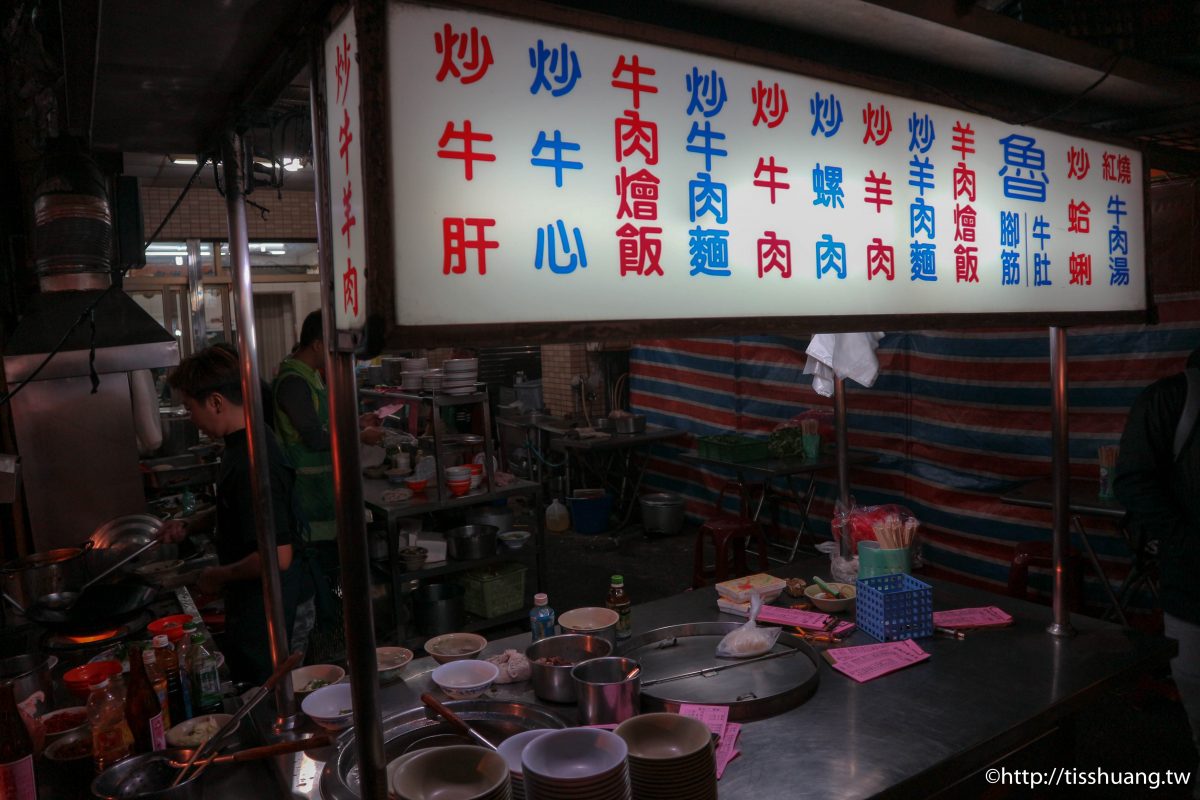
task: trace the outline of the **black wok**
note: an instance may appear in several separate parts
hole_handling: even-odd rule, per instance
[[[65,609],[55,609],[38,603],[25,611],[27,619],[43,626],[55,628],[88,629],[120,625],[148,606],[158,592],[155,588],[140,582],[125,581],[120,583],[94,585],[84,590],[75,604]]]

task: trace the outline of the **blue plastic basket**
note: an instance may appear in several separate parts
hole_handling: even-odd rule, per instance
[[[609,517],[613,499],[611,495],[605,494],[599,497],[573,497],[568,500],[570,508],[573,530],[579,534],[598,534],[609,530]]]
[[[856,622],[858,627],[873,637],[884,642],[933,636],[933,620],[932,587],[906,574],[892,574],[868,578],[861,578],[856,581]]]

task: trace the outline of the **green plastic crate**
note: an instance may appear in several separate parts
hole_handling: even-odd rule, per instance
[[[461,579],[465,592],[464,597],[464,608],[469,613],[486,619],[510,613],[521,609],[525,604],[525,576],[527,569],[524,565],[513,562],[506,562],[493,566],[477,568],[464,574]]]
[[[768,447],[768,440],[732,434],[723,434],[714,436],[701,437],[697,440],[699,456],[709,458],[737,463],[768,459],[772,455]]]

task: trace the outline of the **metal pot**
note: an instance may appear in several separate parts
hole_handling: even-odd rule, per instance
[[[496,552],[497,536],[499,531],[497,527],[489,525],[467,525],[452,529],[446,533],[447,551],[449,558],[459,560],[474,560],[494,556]]]
[[[678,495],[670,493],[653,493],[644,495],[639,498],[642,517],[643,528],[648,533],[676,534],[681,530],[684,520],[684,499]]]
[[[614,426],[616,434],[634,434],[643,433],[646,428],[646,416],[639,414],[626,415],[614,418]]]
[[[575,664],[594,658],[611,655],[613,647],[608,640],[600,637],[577,634],[564,634],[544,638],[534,643],[524,651],[531,664],[532,685],[536,696],[541,699],[561,703],[574,703],[577,699],[572,671]],[[550,657],[556,657],[570,663],[563,665],[545,665],[537,661]]]
[[[25,654],[0,660],[0,683],[7,683],[13,685],[15,700],[20,703],[39,690],[44,693],[44,706],[49,704],[53,701],[52,656]]]
[[[181,407],[160,408],[160,419],[162,431],[162,444],[158,452],[159,456],[166,456],[187,454],[189,447],[199,444],[199,430],[191,420],[189,414],[185,408]]]
[[[466,519],[469,524],[495,527],[499,531],[507,531],[513,529],[514,515],[511,509],[505,506],[482,506],[469,509],[466,515]]]
[[[0,570],[4,592],[27,610],[39,598],[47,595],[76,589],[86,581],[86,566],[84,555],[90,544],[80,547],[60,548],[44,552],[34,553],[6,564]]]
[[[92,783],[91,789],[95,797],[110,800],[199,800],[203,797],[203,781],[188,777],[175,787],[170,786],[178,771],[170,762],[186,761],[192,753],[190,749],[168,748],[160,751],[138,755],[119,762],[98,775]],[[221,766],[215,765],[205,770],[205,776],[212,770],[221,770]],[[196,774],[194,769],[189,774]]]

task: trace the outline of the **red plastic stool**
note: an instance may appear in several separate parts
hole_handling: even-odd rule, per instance
[[[694,548],[693,588],[703,587],[710,576],[718,583],[729,578],[728,569],[731,544],[735,576],[746,575],[749,571],[746,561],[746,542],[752,538],[758,550],[760,570],[765,571],[769,568],[767,556],[767,542],[760,526],[750,516],[743,494],[738,516],[723,513],[705,521],[698,530]],[[704,562],[705,540],[711,538],[715,553],[715,563],[712,571],[706,568]],[[741,494],[741,483],[727,482],[720,491],[717,505],[718,509],[722,508],[726,491],[731,489]]]

